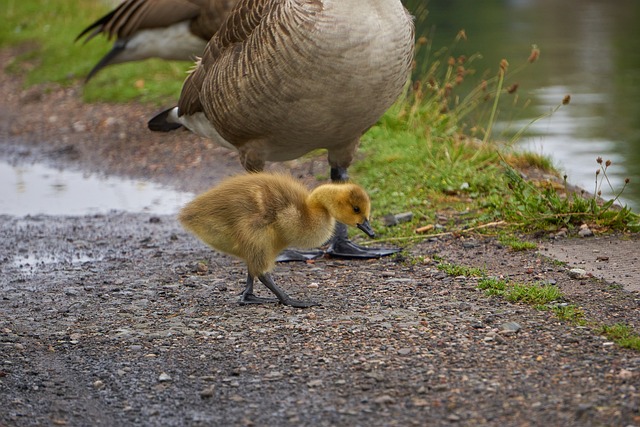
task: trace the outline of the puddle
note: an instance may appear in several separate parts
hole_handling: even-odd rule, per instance
[[[0,214],[20,216],[41,214],[74,216],[106,213],[113,211],[140,212],[156,214],[174,214],[186,203],[194,197],[193,193],[179,192],[153,183],[52,168],[42,164],[11,165],[0,160]]]
[[[15,257],[12,263],[13,266],[19,269],[24,273],[32,273],[39,268],[51,264],[65,263],[71,265],[79,265],[88,262],[93,262],[98,261],[102,258],[96,258],[88,255],[78,254],[74,256],[64,257],[49,255],[43,255],[43,256],[32,254],[27,254],[21,255]]]

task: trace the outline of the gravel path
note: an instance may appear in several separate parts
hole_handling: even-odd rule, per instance
[[[405,426],[409,425],[572,426],[640,426],[640,353],[623,349],[599,335],[592,324],[624,322],[640,330],[640,294],[592,277],[571,279],[567,268],[533,251],[513,252],[490,238],[479,236],[442,237],[408,247],[402,257],[368,261],[323,259],[310,263],[278,264],[274,277],[295,298],[316,300],[323,305],[303,310],[275,305],[242,307],[236,303],[246,275],[242,263],[209,250],[179,227],[174,217],[116,213],[81,217],[0,217],[0,426],[85,425],[248,426]],[[0,105],[0,153],[17,161],[39,161],[150,179],[199,192],[221,177],[239,170],[235,156],[186,133],[160,137],[143,130],[149,107],[138,105],[81,104],[77,87],[66,89],[39,87],[25,91],[10,76],[2,75],[0,89],[8,103]],[[436,260],[484,268],[488,274],[527,283],[553,283],[565,294],[565,302],[582,307],[588,321],[587,327],[560,322],[551,312],[489,296],[477,289],[477,277],[449,276],[438,269]],[[326,167],[322,159],[284,165],[309,180],[309,170]],[[538,241],[543,255],[550,242],[545,239]],[[0,59],[9,60],[11,52],[3,52]]]

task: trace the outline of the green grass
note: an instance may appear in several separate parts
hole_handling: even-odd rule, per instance
[[[445,262],[440,262],[437,266],[438,269],[444,272],[449,275],[454,276],[476,277],[480,277],[486,275],[486,271],[483,269],[472,267],[467,267]]]
[[[99,35],[86,44],[74,41],[77,35],[87,26],[109,10],[107,3],[97,2],[82,2],[78,0],[31,0],[27,1],[7,0],[3,5],[0,16],[4,23],[0,28],[0,47],[16,46],[23,51],[14,63],[6,65],[9,72],[24,75],[26,85],[54,82],[63,85],[68,85],[86,76],[89,71],[110,48],[112,44]],[[103,70],[83,88],[83,97],[85,101],[125,102],[133,99],[156,104],[177,99],[187,70],[192,64],[188,62],[172,62],[156,60],[149,60],[142,63],[116,65]],[[145,79],[140,67],[144,69]]]
[[[519,69],[534,65],[531,60],[512,66],[503,61],[497,74],[476,73],[472,66],[478,53],[452,59],[445,49],[429,54],[429,64],[417,64],[423,72],[421,77],[408,86],[406,93],[363,137],[357,161],[351,168],[352,177],[370,191],[374,206],[373,218],[380,218],[387,213],[414,212],[413,221],[386,228],[377,220],[373,224],[382,239],[423,239],[424,235],[415,235],[416,228],[441,223],[448,232],[463,232],[490,224],[499,224],[510,232],[515,229],[530,231],[567,227],[572,229],[583,223],[594,224],[598,230],[640,230],[640,217],[627,209],[614,209],[611,203],[599,204],[595,198],[578,195],[566,197],[564,188],[521,179],[518,169],[538,168],[547,172],[554,171],[551,159],[531,153],[520,153],[513,150],[514,141],[498,142],[493,139],[492,128],[502,110],[522,107],[511,90]],[[4,66],[9,72],[25,77],[25,84],[53,83],[67,86],[82,80],[97,61],[109,50],[111,43],[98,36],[85,45],[74,40],[81,30],[110,9],[107,4],[74,0],[33,0],[27,1],[7,0],[0,13],[0,47],[12,46],[22,52],[15,61]],[[125,102],[133,100],[151,103],[150,111],[176,101],[190,63],[149,60],[142,63],[124,64],[107,67],[83,88],[82,97],[87,102]],[[600,183],[606,176],[608,165],[601,168]],[[431,47],[419,40],[418,50]],[[558,108],[565,108],[566,100],[558,100]]]
[[[566,322],[581,326],[585,325],[586,323],[584,312],[581,308],[573,304],[559,304],[552,307],[552,310],[560,320]]]
[[[516,282],[512,283],[491,277],[484,277],[479,280],[478,288],[485,291],[487,295],[502,297],[508,301],[512,302],[529,304],[540,308],[547,304],[563,299],[562,293],[557,287],[550,285],[526,284]]]
[[[600,327],[600,333],[601,333],[622,347],[640,351],[640,336],[634,332],[633,328],[625,324],[618,323],[613,325],[604,325]]]
[[[532,242],[523,241],[514,235],[501,234],[498,240],[502,244],[509,247],[515,251],[523,251],[537,249],[537,245]]]

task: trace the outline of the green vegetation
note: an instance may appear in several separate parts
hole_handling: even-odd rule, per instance
[[[541,285],[534,284],[512,283],[491,277],[484,277],[479,280],[478,288],[485,291],[487,295],[496,296],[500,296],[511,302],[519,302],[536,306],[538,309],[545,305],[562,299],[562,295],[558,288],[554,286],[545,284]]]
[[[499,242],[504,245],[509,247],[515,251],[523,251],[528,250],[537,249],[537,245],[534,243],[520,240],[514,235],[501,234],[499,238]]]
[[[59,0],[52,2],[41,0],[20,1],[7,0],[0,13],[3,24],[0,28],[0,47],[14,46],[23,52],[13,63],[6,65],[8,71],[25,76],[25,85],[54,82],[63,85],[69,85],[86,76],[89,71],[110,48],[111,43],[99,35],[85,45],[82,41],[74,42],[77,35],[88,25],[109,11],[109,4],[100,2],[82,2],[78,0]],[[125,102],[133,99],[156,104],[177,98],[187,71],[192,64],[185,62],[172,62],[157,60],[147,60],[143,65],[139,63],[118,65],[104,69],[83,89],[83,97],[85,101]],[[141,65],[147,78],[142,77]]]
[[[559,304],[552,307],[552,310],[560,320],[566,322],[571,323],[582,326],[586,324],[586,321],[584,317],[584,313],[582,309],[572,304]]]
[[[599,332],[601,333],[622,347],[640,351],[640,335],[634,333],[633,328],[625,324],[618,323],[613,325],[605,325],[601,326]]]
[[[544,284],[534,284],[512,283],[492,277],[482,277],[478,283],[478,288],[485,291],[487,295],[501,297],[511,302],[518,302],[532,305],[539,310],[550,310],[554,312],[559,320],[582,326],[586,323],[582,309],[572,304],[562,303],[557,303],[565,298],[558,288],[552,285]]]
[[[552,162],[549,158],[530,153],[520,153],[513,150],[514,143],[526,127],[511,140],[500,143],[495,141],[494,125],[502,110],[524,108],[528,102],[519,100],[514,76],[524,67],[534,66],[540,52],[534,45],[527,59],[525,51],[519,65],[511,66],[506,59],[496,64],[497,72],[477,76],[472,64],[479,55],[451,57],[446,49],[435,52],[426,40],[421,38],[416,45],[426,64],[416,64],[421,75],[407,87],[406,93],[363,138],[359,159],[350,170],[354,178],[368,189],[374,201],[374,219],[389,213],[413,211],[413,220],[393,227],[374,225],[383,239],[422,239],[426,235],[440,231],[433,225],[442,224],[449,233],[488,230],[495,226],[531,231],[567,227],[571,230],[585,222],[599,230],[640,230],[639,216],[627,209],[616,209],[613,201],[602,203],[594,196],[571,194],[561,181],[523,179],[518,171],[535,169],[553,172]],[[82,29],[109,10],[109,4],[63,0],[52,2],[42,0],[24,1],[8,0],[0,15],[4,23],[0,28],[0,47],[14,47],[23,53],[5,67],[9,72],[25,76],[25,85],[48,83],[67,85],[79,82],[112,44],[99,35],[86,45],[73,41]],[[82,88],[85,102],[123,102],[134,100],[152,103],[154,107],[174,103],[191,63],[150,60],[143,63],[125,64],[108,67]],[[607,181],[607,168],[611,165],[598,160],[602,170],[597,177],[601,185]],[[568,96],[558,102],[556,110],[570,103]],[[415,230],[427,226],[425,234],[415,235]],[[462,31],[453,43],[467,36]]]
[[[440,262],[437,266],[438,269],[445,272],[447,274],[453,276],[478,277],[484,276],[487,272],[482,269],[473,267],[467,267],[445,262]]]

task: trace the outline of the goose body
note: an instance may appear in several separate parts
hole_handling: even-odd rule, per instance
[[[86,37],[85,42],[99,34],[103,34],[109,39],[115,39],[113,47],[88,74],[87,81],[104,67],[115,64],[146,59],[154,57],[172,60],[193,60],[196,56],[201,55],[208,41],[220,27],[230,9],[235,5],[236,0],[124,0],[119,6],[86,28],[77,38]]]
[[[293,300],[274,284],[269,274],[274,267],[276,258],[281,251],[288,247],[313,248],[326,242],[333,233],[336,219],[342,223],[360,228],[370,236],[375,236],[369,224],[370,206],[369,197],[362,188],[352,183],[324,184],[310,192],[303,184],[288,175],[257,173],[230,178],[198,196],[180,211],[179,220],[184,227],[214,249],[241,258],[246,262],[248,270],[247,287],[243,293],[241,303],[265,302],[253,295],[253,282],[256,277],[275,293],[281,303],[299,307],[305,307],[314,304]]]
[[[350,165],[362,134],[373,125],[400,95],[407,80],[413,54],[414,36],[412,19],[399,0],[241,0],[207,46],[201,59],[186,80],[177,107],[149,124],[155,130],[162,130],[162,121],[182,125],[225,146],[237,149],[246,170],[258,171],[263,169],[266,161],[282,161],[294,159],[318,148],[327,149],[331,167],[345,169]]]

